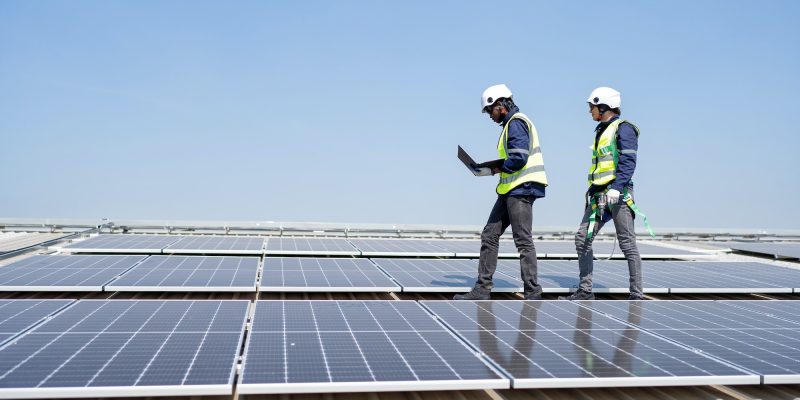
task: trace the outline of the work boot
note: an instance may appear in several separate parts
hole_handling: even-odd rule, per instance
[[[628,299],[629,300],[645,300],[645,299],[642,294],[639,294],[631,293]]]
[[[561,300],[593,300],[596,298],[592,292],[586,292],[582,290],[578,289],[573,293],[568,296],[559,296],[558,299]]]
[[[524,296],[524,300],[542,300],[542,293],[540,292],[536,293],[525,293]]]
[[[491,290],[476,286],[469,292],[465,294],[457,294],[452,298],[455,300],[490,300],[490,294]]]

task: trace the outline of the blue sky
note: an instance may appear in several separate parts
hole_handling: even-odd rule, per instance
[[[594,124],[584,101],[594,86],[611,86],[622,92],[623,114],[641,128],[639,163],[635,176],[637,201],[655,228],[799,228],[796,200],[800,198],[796,162],[800,139],[795,117],[800,87],[800,3],[791,1],[623,1],[599,7],[597,2],[331,1],[284,2],[118,1],[6,1],[0,2],[0,170],[0,217],[305,221],[371,223],[483,225],[494,202],[496,177],[474,178],[456,158],[456,145],[462,145],[477,159],[494,159],[499,128],[479,111],[480,94],[489,84],[506,83],[538,129],[550,184],[545,197],[534,204],[534,226],[576,226],[581,217]]]

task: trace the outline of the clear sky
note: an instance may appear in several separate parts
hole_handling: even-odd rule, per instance
[[[635,175],[637,201],[655,228],[800,228],[798,161],[800,134],[796,120],[800,82],[800,1],[513,1],[493,2],[453,1],[4,1],[0,3],[0,217],[224,220],[483,225],[494,202],[496,177],[473,177],[455,157],[459,143],[478,160],[496,159],[496,143],[500,128],[479,111],[480,93],[491,84],[507,83],[517,103],[538,128],[550,185],[546,197],[534,204],[534,226],[576,226],[580,220],[594,128],[585,101],[593,87],[610,86],[622,91],[623,115],[641,127],[639,162]]]

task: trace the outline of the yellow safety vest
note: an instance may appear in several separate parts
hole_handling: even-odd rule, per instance
[[[504,160],[507,159],[508,147],[507,141],[508,137],[508,127],[511,121],[515,119],[521,119],[527,124],[529,135],[529,149],[512,149],[511,152],[524,152],[528,153],[528,159],[526,165],[520,170],[510,174],[501,171],[498,186],[497,184],[496,192],[501,195],[506,194],[516,187],[526,182],[535,182],[546,186],[548,185],[543,160],[536,129],[528,117],[518,111],[509,120],[505,125],[499,139],[497,147],[499,157]]]
[[[619,157],[619,151],[617,145],[617,131],[620,124],[627,121],[622,119],[617,119],[606,127],[598,139],[594,142],[590,148],[593,154],[592,163],[589,169],[588,180],[588,185],[602,186],[612,182],[616,177],[616,169]],[[635,130],[637,137],[639,136],[639,128],[628,122]]]

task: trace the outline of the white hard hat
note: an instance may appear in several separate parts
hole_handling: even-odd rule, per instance
[[[484,111],[485,107],[489,106],[493,104],[500,98],[512,98],[512,93],[510,89],[504,84],[497,84],[499,85],[494,85],[486,89],[483,93],[481,97],[481,110]]]
[[[612,88],[608,87],[598,87],[592,91],[587,101],[589,103],[593,105],[598,105],[602,104],[606,105],[611,108],[619,108],[621,105],[621,93]]]

